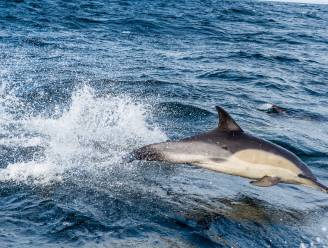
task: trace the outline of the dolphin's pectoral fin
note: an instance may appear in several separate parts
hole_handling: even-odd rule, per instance
[[[251,181],[250,183],[257,186],[262,187],[266,187],[273,186],[279,183],[280,181],[281,180],[277,177],[264,176],[264,177],[260,179],[255,181]]]

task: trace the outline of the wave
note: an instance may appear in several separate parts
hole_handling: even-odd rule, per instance
[[[213,113],[203,109],[190,105],[184,104],[177,102],[164,102],[158,104],[154,107],[153,112],[156,115],[162,115],[160,116],[166,115],[171,118],[178,117],[192,117],[194,118],[195,116],[200,117],[204,117],[211,116],[214,114]]]
[[[14,133],[14,128],[19,135],[15,145],[24,146],[25,141],[33,139],[38,142],[33,147],[39,147],[38,152],[44,148],[42,156],[36,156],[35,152],[29,155],[35,159],[24,161],[8,164],[6,168],[0,169],[0,181],[30,182],[43,184],[64,179],[67,172],[74,170],[76,175],[83,171],[87,171],[91,173],[97,173],[97,169],[111,168],[121,163],[124,156],[133,149],[144,144],[166,140],[166,135],[155,126],[150,124],[146,105],[135,102],[130,98],[123,95],[119,96],[110,95],[97,98],[92,88],[85,86],[73,93],[71,104],[67,110],[58,110],[59,114],[55,112],[49,117],[26,117],[15,121],[9,113],[8,106],[3,110],[7,118],[6,123],[7,127],[16,122],[16,126],[9,127],[11,133]],[[3,132],[4,140],[12,138]],[[6,129],[3,121],[1,127]]]
[[[266,78],[264,75],[249,71],[250,72],[245,71],[241,71],[232,69],[219,69],[208,72],[207,72],[198,76],[198,78],[203,79],[222,79],[230,81],[247,80],[263,79]]]

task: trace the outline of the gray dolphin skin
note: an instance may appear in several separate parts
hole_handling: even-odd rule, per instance
[[[133,159],[153,161],[162,161],[181,164],[185,163],[194,165],[214,171],[218,172],[242,177],[252,179],[251,184],[262,187],[272,186],[281,183],[296,184],[303,185],[318,189],[324,192],[328,193],[328,187],[320,183],[315,177],[309,168],[295,155],[282,147],[265,140],[253,136],[243,131],[240,127],[223,108],[216,106],[219,116],[219,123],[218,127],[208,132],[176,141],[171,141],[153,144],[145,146],[133,151]]]

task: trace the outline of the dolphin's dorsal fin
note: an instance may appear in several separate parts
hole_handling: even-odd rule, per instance
[[[216,109],[219,115],[219,122],[218,127],[219,131],[230,131],[239,132],[243,132],[243,131],[233,118],[221,107],[217,106],[216,105]]]

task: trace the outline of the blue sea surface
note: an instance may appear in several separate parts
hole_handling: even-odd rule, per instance
[[[249,180],[221,174],[187,165],[137,161],[129,163],[124,159],[132,150],[147,144],[190,136],[216,127],[218,120],[214,105],[222,106],[232,115],[244,130],[283,146],[298,155],[324,184],[328,185],[328,5],[294,4],[271,2],[214,0],[167,1],[129,0],[114,1],[96,0],[67,1],[53,0],[1,0],[0,6],[0,247],[261,247],[328,247],[328,195],[306,187],[282,184],[267,188],[260,188],[249,184]],[[283,113],[274,113],[274,104],[283,108]]]

